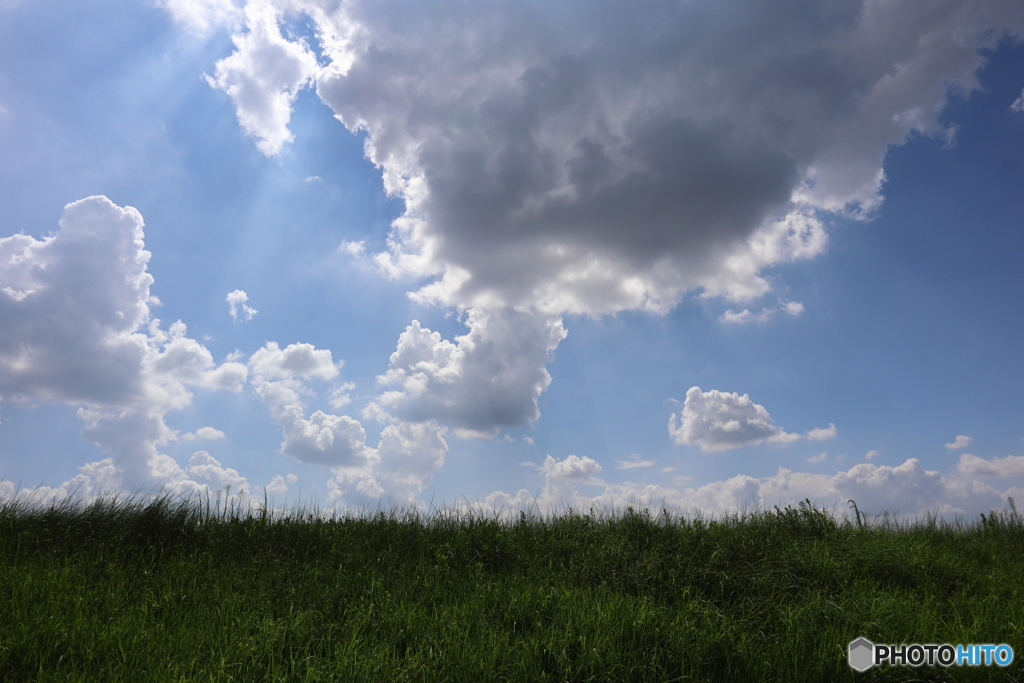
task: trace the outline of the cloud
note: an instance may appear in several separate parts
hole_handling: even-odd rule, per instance
[[[815,456],[808,458],[808,462],[815,463],[822,462],[827,460],[828,454],[827,452],[822,452]]]
[[[249,367],[256,378],[267,380],[302,378],[332,379],[337,375],[343,363],[334,363],[329,349],[317,349],[310,343],[294,343],[282,350],[276,342],[270,341],[252,355],[249,362]]]
[[[856,465],[846,472],[840,472],[832,478],[832,484],[840,497],[856,500],[861,509],[876,511],[887,510],[891,512],[913,512],[944,507],[946,493],[943,479],[938,472],[923,470],[918,459],[913,458],[896,467],[878,466],[865,463]]]
[[[1011,105],[1011,111],[1019,113],[1024,112],[1024,90],[1021,94]]]
[[[631,455],[628,460],[619,461],[619,465],[616,469],[623,469],[627,470],[631,469],[651,467],[658,461],[650,460],[640,460],[639,456]]]
[[[246,33],[237,34],[232,38],[237,50],[233,54],[217,62],[214,77],[206,76],[209,86],[225,91],[234,102],[240,124],[247,133],[255,138],[259,150],[269,156],[277,155],[294,137],[287,128],[293,105],[299,91],[309,83],[319,68],[315,56],[303,41],[289,41],[283,37],[278,24],[280,11],[268,0],[249,0],[244,9]],[[196,6],[192,3],[174,3],[175,6]]]
[[[720,322],[735,324],[744,324],[753,322],[762,323],[766,322],[780,312],[779,308],[773,307],[764,309],[760,313],[754,314],[749,309],[745,309],[737,313],[730,309],[724,312],[719,318]],[[804,308],[803,304],[796,302],[781,302],[782,306],[781,310],[788,315],[796,317],[803,312]]]
[[[602,468],[592,459],[588,457],[579,457],[572,454],[562,461],[556,461],[552,456],[548,455],[538,469],[546,475],[559,479],[567,479],[585,482],[591,480]]]
[[[357,498],[388,499],[399,503],[416,505],[416,497],[427,485],[434,475],[443,465],[448,446],[444,438],[445,430],[432,420],[420,423],[398,422],[384,428],[377,448],[367,452],[367,464],[361,467],[338,467],[331,469],[335,476],[328,482],[331,499],[338,499],[353,495]]]
[[[245,303],[250,299],[243,290],[234,290],[227,295],[226,300],[229,305],[229,311],[233,320],[237,321],[240,313],[244,316],[245,322],[250,320],[259,312]]]
[[[1020,490],[1013,488],[1001,492],[993,487],[957,472],[947,476],[923,468],[917,459],[909,459],[897,467],[860,464],[832,475],[793,471],[780,467],[775,475],[761,478],[740,475],[694,487],[685,487],[689,477],[676,478],[676,487],[637,483],[612,484],[599,478],[600,464],[587,457],[571,456],[560,462],[549,456],[542,468],[543,484],[537,496],[524,489],[513,495],[500,491],[493,492],[480,503],[466,505],[481,512],[514,515],[519,510],[546,513],[559,512],[570,506],[576,509],[623,510],[626,506],[658,508],[662,507],[687,514],[719,515],[770,509],[774,506],[794,505],[808,497],[816,505],[843,515],[848,510],[847,501],[853,498],[862,512],[877,515],[887,511],[909,520],[934,512],[948,516],[972,516],[1006,506],[1006,497]],[[599,491],[589,494],[580,491],[584,486],[597,487]],[[1021,467],[1015,462],[1008,470],[1018,473]]]
[[[157,448],[177,436],[163,421],[168,411],[186,407],[192,400],[191,388],[240,390],[248,372],[245,366],[232,360],[216,366],[208,349],[187,336],[187,326],[178,320],[165,330],[151,314],[151,307],[159,303],[149,290],[154,281],[146,268],[151,254],[144,248],[143,218],[134,207],[119,207],[102,195],[67,204],[57,232],[40,240],[23,234],[0,238],[0,355],[0,404],[44,400],[79,406],[84,436],[112,455],[111,466],[127,487],[148,486],[161,481],[166,469]]]
[[[186,325],[179,320],[165,329],[149,312],[158,301],[149,291],[154,279],[146,270],[150,254],[144,249],[142,217],[133,207],[120,208],[104,197],[93,197],[67,205],[57,233],[40,240],[21,234],[0,238],[0,375],[0,405],[45,400],[77,405],[85,437],[113,456],[79,468],[82,473],[57,487],[46,487],[30,494],[40,501],[74,494],[85,496],[126,488],[162,487],[174,493],[200,492],[230,485],[236,493],[251,486],[236,470],[224,467],[207,451],[197,451],[184,469],[158,449],[167,442],[223,439],[224,433],[210,426],[180,435],[165,423],[166,412],[190,406],[193,389],[240,391],[247,380],[283,431],[282,453],[300,461],[333,467],[338,481],[353,477],[361,493],[412,500],[443,463],[447,449],[443,428],[431,420],[386,425],[377,448],[368,448],[364,428],[351,417],[315,411],[308,415],[301,395],[310,393],[303,381],[336,379],[343,364],[334,360],[330,351],[300,342],[283,347],[268,341],[243,364],[238,351],[218,366],[205,346],[188,337]],[[330,403],[341,408],[354,384],[345,381],[334,386]],[[483,370],[485,349],[475,350],[465,368]],[[268,490],[280,491],[284,483],[274,479]],[[233,292],[235,303],[244,303],[244,292]],[[513,316],[506,323],[523,322]]]
[[[173,467],[177,472],[177,476],[172,475],[167,478],[176,479],[171,489],[174,493],[218,491],[229,486],[238,492],[247,491],[251,493],[247,479],[238,473],[236,469],[223,467],[218,460],[205,451],[197,451],[192,455],[186,468]]]
[[[956,450],[966,448],[972,443],[972,438],[964,435],[957,435],[953,442],[945,444],[945,448],[952,450]]]
[[[211,427],[203,427],[192,433],[187,433],[178,437],[180,439],[185,441],[202,440],[217,440],[225,438],[225,434],[221,431]]]
[[[270,483],[265,488],[267,494],[270,495],[288,492],[288,484],[292,484],[298,481],[297,475],[289,474],[285,477],[278,475],[274,475]]]
[[[377,379],[381,385],[401,387],[384,393],[377,399],[381,408],[401,419],[416,422],[434,419],[462,430],[465,435],[492,435],[502,428],[527,424],[539,417],[538,398],[552,380],[545,367],[558,343],[567,335],[559,318],[553,316],[509,310],[474,310],[468,313],[466,323],[470,331],[451,342],[414,321],[399,338],[396,351],[391,355],[389,371]]]
[[[602,471],[602,467],[590,457],[571,455],[560,461],[547,454],[544,462],[535,468],[544,475],[544,485],[536,496],[525,489],[521,489],[513,496],[501,491],[492,492],[482,503],[474,503],[466,506],[485,513],[510,515],[520,510],[546,514],[550,512],[563,512],[566,506],[585,507],[593,498],[579,495],[580,486],[605,487],[604,482],[596,476]]]
[[[720,322],[735,324],[743,324],[751,322],[765,322],[774,314],[774,309],[767,309],[758,314],[753,314],[750,310],[746,309],[736,312],[730,309],[724,312],[719,318]]]
[[[256,393],[269,409],[274,419],[283,429],[284,441],[281,448],[282,453],[301,462],[333,466],[343,465],[354,466],[364,465],[368,456],[365,441],[365,432],[359,422],[347,416],[332,415],[319,410],[312,413],[309,418],[305,417],[305,405],[298,396],[302,386],[297,380],[269,381],[258,378],[253,382]]]
[[[1007,456],[1003,458],[995,458],[988,460],[969,454],[961,454],[956,470],[963,475],[972,476],[1009,478],[1024,475],[1024,456]]]
[[[247,33],[236,35],[236,52],[218,64],[216,85],[231,93],[243,125],[269,154],[290,138],[286,125],[294,93],[312,79],[319,95],[350,130],[367,132],[367,156],[383,170],[386,189],[407,202],[380,263],[393,272],[437,277],[418,297],[463,308],[509,306],[598,314],[634,308],[665,310],[691,289],[744,301],[771,289],[759,271],[775,263],[818,255],[827,243],[820,216],[836,211],[863,217],[880,204],[885,150],[914,134],[947,135],[939,118],[950,92],[976,89],[982,49],[992,48],[1006,35],[1021,35],[1024,9],[998,0],[921,5],[914,2],[793,3],[784,10],[735,3],[648,3],[628,9],[615,2],[564,2],[557,12],[537,12],[505,0],[467,4],[446,0],[417,5],[387,1],[328,3],[318,0],[251,1],[246,8]],[[326,58],[322,70],[301,40],[285,40],[276,25],[283,10],[306,13],[315,24]]]
[[[166,10],[176,22],[183,24],[196,33],[202,35],[208,34],[215,28],[222,26],[236,28],[240,25],[242,18],[242,11],[229,0],[156,0],[156,5]]]
[[[19,395],[73,403],[121,404],[144,399],[145,390],[142,366],[151,347],[148,337],[135,336],[148,320],[153,302],[149,289],[153,279],[146,269],[151,254],[143,249],[143,218],[134,208],[119,208],[104,197],[92,197],[67,205],[57,233],[41,240],[22,234],[0,239],[0,316],[5,322],[0,328],[0,397],[9,399]]]
[[[835,438],[837,434],[837,430],[834,424],[830,423],[829,428],[818,428],[809,430],[805,437],[809,440],[820,441]]]
[[[705,452],[715,452],[759,444],[765,441],[777,443],[787,443],[800,439],[800,435],[787,433],[774,424],[767,410],[762,406],[753,402],[748,396],[714,390],[703,393],[699,387],[692,387],[688,390],[681,414],[671,414],[668,426],[670,434],[675,442],[681,445],[697,445]]]
[[[403,334],[384,383],[399,387],[381,394],[374,406],[406,421],[439,420],[461,436],[484,435],[537,419],[537,397],[550,380],[543,364],[565,330],[555,317],[569,313],[603,315],[636,308],[666,313],[688,292],[746,303],[772,291],[764,269],[821,254],[829,245],[825,224],[834,214],[865,219],[881,204],[885,152],[914,134],[949,136],[940,118],[950,92],[975,90],[983,51],[1024,30],[1024,9],[996,0],[922,5],[908,1],[829,4],[800,0],[783,9],[737,2],[646,3],[627,9],[620,2],[567,0],[556,11],[535,12],[511,0],[405,2],[401,1],[249,0],[233,54],[218,62],[210,84],[230,94],[241,124],[265,154],[276,154],[293,138],[287,124],[297,92],[310,84],[348,130],[365,135],[365,155],[381,170],[385,190],[406,204],[374,262],[389,276],[419,278],[414,300],[452,307],[467,315],[471,332],[455,344],[433,337],[416,322]],[[755,322],[777,314],[800,315],[802,304],[781,302],[779,307],[724,313],[724,322]],[[321,65],[303,38],[283,34],[283,20],[308,16],[322,55]],[[520,345],[505,343],[493,330],[512,314],[538,318],[511,333]],[[350,242],[341,249],[362,259],[360,245]],[[502,368],[492,383],[478,367]]]

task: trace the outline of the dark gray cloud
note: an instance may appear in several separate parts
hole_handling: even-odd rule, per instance
[[[367,131],[367,156],[381,167],[388,190],[406,199],[407,212],[397,223],[382,264],[394,272],[439,276],[419,297],[465,308],[498,306],[595,313],[642,307],[664,310],[690,289],[746,300],[770,289],[758,272],[768,264],[821,252],[820,212],[839,211],[861,216],[879,205],[885,150],[914,131],[943,135],[938,116],[951,89],[971,90],[983,58],[978,50],[1022,33],[1024,7],[999,0],[944,0],[930,3],[871,0],[794,0],[769,4],[732,0],[709,2],[561,2],[556,7],[507,0],[407,2],[251,1],[246,7],[253,26],[222,66],[266,96],[235,97],[241,119],[262,144],[283,139],[281,116],[261,132],[252,103],[294,92],[296,78],[285,88],[255,72],[271,41],[280,48],[281,37],[265,27],[271,13],[306,12],[318,26],[327,62],[313,77],[318,93],[349,129]],[[759,249],[764,242],[800,240],[802,235],[786,231],[786,219],[815,225],[802,249]]]

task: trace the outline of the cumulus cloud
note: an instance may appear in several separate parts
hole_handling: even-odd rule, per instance
[[[807,498],[817,505],[842,515],[847,512],[847,500],[854,499],[861,511],[874,516],[887,512],[909,519],[937,512],[945,516],[972,515],[1005,507],[1007,498],[1020,490],[1014,487],[1002,491],[957,471],[945,476],[938,472],[926,470],[917,459],[909,459],[899,466],[880,466],[864,463],[831,475],[792,471],[781,466],[773,476],[759,478],[742,475],[687,488],[688,477],[677,478],[675,487],[656,484],[611,483],[599,478],[601,466],[590,458],[573,456],[559,462],[549,456],[540,470],[544,484],[536,496],[524,489],[513,495],[497,490],[482,501],[467,506],[486,513],[513,514],[519,511],[559,512],[570,506],[576,509],[621,510],[627,506],[665,508],[690,514],[716,515],[770,509],[774,506],[794,505]],[[1022,467],[1014,460],[1010,465],[1000,465],[1002,476],[1017,476]],[[584,486],[597,487],[591,492],[583,491]]]
[[[566,507],[584,507],[595,499],[580,494],[579,490],[581,486],[606,488],[604,481],[597,476],[603,468],[589,456],[570,455],[560,461],[547,454],[544,462],[535,468],[544,476],[544,485],[536,496],[526,489],[521,489],[514,495],[499,491],[494,492],[486,497],[484,501],[468,506],[483,512],[509,515],[519,510],[544,513],[564,511]]]
[[[225,438],[225,434],[221,431],[211,427],[203,427],[192,433],[187,433],[179,436],[178,438],[185,441],[204,440],[217,440]]]
[[[110,484],[109,471],[117,472],[125,486],[134,487],[161,481],[166,469],[157,448],[177,436],[164,422],[165,413],[191,404],[192,388],[240,390],[248,372],[245,366],[232,360],[216,366],[208,349],[187,336],[187,327],[178,320],[165,330],[149,309],[160,302],[149,292],[154,280],[147,270],[150,253],[144,249],[143,218],[133,207],[119,207],[103,196],[94,196],[66,205],[58,232],[41,239],[22,234],[0,238],[0,355],[0,403],[45,400],[80,406],[78,413],[84,424],[83,435],[113,456],[103,481]]]
[[[837,433],[837,428],[831,422],[828,428],[816,428],[808,431],[806,435],[806,439],[817,441],[828,440],[836,437]]]
[[[988,460],[969,454],[961,454],[956,470],[964,475],[972,476],[1009,478],[1024,475],[1024,456],[1007,456],[1003,458],[995,458]]]
[[[697,445],[705,452],[715,452],[756,445],[764,442],[786,444],[805,438],[816,441],[827,440],[836,437],[837,429],[833,423],[827,428],[818,428],[810,430],[804,435],[788,433],[775,424],[764,406],[755,403],[746,395],[715,390],[704,392],[698,387],[688,389],[681,413],[671,413],[668,425],[669,434],[675,442],[681,445]]]
[[[388,499],[401,504],[416,504],[416,495],[423,490],[439,469],[443,466],[448,447],[444,437],[445,430],[434,420],[418,423],[400,422],[384,427],[378,447],[368,451],[366,464],[361,467],[338,467],[331,469],[335,476],[328,482],[331,499],[339,499],[346,497]]]
[[[787,443],[800,439],[800,435],[787,433],[774,424],[767,410],[761,405],[754,403],[749,396],[715,390],[704,392],[697,386],[688,389],[681,413],[670,415],[668,428],[673,440],[680,445],[697,445],[705,452],[717,452],[765,442]]]
[[[827,242],[819,215],[836,210],[863,217],[880,204],[885,150],[912,134],[947,135],[939,117],[951,90],[972,91],[985,49],[1023,31],[1024,8],[998,0],[928,4],[872,0],[826,5],[808,0],[780,8],[736,3],[647,3],[638,6],[569,0],[556,11],[536,12],[509,0],[466,3],[444,0],[413,6],[395,1],[251,0],[246,7],[246,32],[235,36],[236,52],[218,64],[214,84],[232,94],[243,126],[272,154],[290,137],[286,127],[293,94],[309,81],[348,129],[367,132],[367,156],[382,169],[387,190],[407,202],[380,263],[394,272],[436,276],[418,295],[463,308],[500,305],[535,306],[548,312],[604,313],[633,308],[664,310],[693,288],[739,300],[763,295],[771,286],[758,274],[766,265],[819,254]],[[314,22],[327,62],[321,69],[302,39],[284,39],[277,24],[283,11],[305,12]]]
[[[808,462],[815,463],[822,462],[827,460],[828,454],[827,452],[822,452],[815,456],[808,458]]]
[[[330,351],[307,344],[292,344],[282,350],[276,342],[269,342],[250,357],[254,389],[283,431],[282,453],[302,462],[330,467],[333,476],[328,482],[330,500],[348,500],[358,506],[359,501],[385,498],[402,503],[415,503],[415,496],[424,489],[444,462],[448,447],[444,437],[445,429],[432,419],[399,420],[375,406],[369,412],[388,424],[382,429],[377,447],[369,447],[365,430],[359,421],[346,415],[336,415],[317,410],[307,417],[302,395],[312,393],[302,380],[328,380],[336,377],[343,362],[334,362]],[[330,404],[339,409],[350,403],[348,393],[355,385],[344,381],[330,391]]]
[[[246,322],[250,320],[259,312],[245,303],[250,299],[243,290],[234,290],[227,295],[226,300],[229,305],[229,311],[233,320],[237,321],[241,315]]]
[[[175,480],[171,490],[175,493],[202,493],[224,489],[229,486],[239,492],[248,491],[250,487],[246,478],[235,469],[223,467],[218,460],[205,451],[197,451],[191,456],[188,466],[184,468],[178,468],[176,464],[168,463],[175,472],[167,477]]]
[[[406,204],[376,262],[387,275],[427,278],[412,297],[469,312],[472,340],[500,310],[548,317],[569,313],[598,315],[639,308],[665,313],[690,291],[746,303],[772,290],[762,271],[776,264],[815,257],[827,248],[826,220],[834,213],[863,219],[881,204],[885,150],[915,134],[950,136],[939,118],[950,92],[975,90],[983,51],[1024,32],[1024,8],[998,0],[931,4],[874,0],[834,4],[800,0],[782,9],[732,1],[692,3],[650,2],[628,7],[616,2],[567,0],[555,11],[538,12],[512,0],[406,2],[351,0],[248,0],[233,54],[218,62],[209,83],[230,94],[242,126],[266,154],[276,154],[293,138],[287,125],[297,92],[310,84],[348,130],[366,135],[365,154],[381,170],[386,191]],[[488,355],[460,342],[455,349],[525,373],[508,396],[506,379],[490,385],[452,360],[422,356],[423,370],[396,364],[386,377],[400,388],[384,393],[377,405],[406,420],[440,419],[463,434],[493,434],[501,427],[535,420],[536,388],[546,386],[546,373],[534,350],[554,348],[549,324],[533,325],[528,354],[498,343]],[[723,322],[754,322],[802,312],[802,304],[780,302],[780,306],[724,313]],[[321,65],[304,39],[281,31],[283,21],[302,14],[309,18],[322,55]],[[188,17],[195,2],[165,0],[168,10]],[[436,341],[424,353],[457,356],[450,343]],[[400,340],[398,353],[424,332],[415,325]],[[362,259],[358,242],[341,249]]]
[[[210,86],[228,93],[235,105],[239,122],[244,130],[256,139],[256,144],[264,154],[275,155],[294,138],[288,129],[293,104],[299,91],[308,84],[319,68],[315,57],[303,40],[291,41],[282,36],[279,24],[280,10],[267,0],[249,0],[244,9],[246,32],[234,35],[235,53],[217,62],[214,77],[206,76]],[[175,6],[195,7],[196,2],[175,2]]]
[[[380,394],[379,406],[401,419],[417,422],[435,419],[461,430],[462,435],[492,435],[500,428],[527,424],[539,416],[538,397],[552,380],[544,365],[551,360],[551,352],[566,335],[560,319],[554,316],[503,309],[497,310],[473,309],[467,316],[468,333],[451,342],[414,321],[400,337],[396,351],[391,355],[389,371],[377,379],[381,385],[400,387]]]
[[[972,442],[972,438],[964,435],[957,435],[953,442],[945,444],[945,448],[952,450],[957,450],[967,448]]]
[[[310,343],[294,343],[281,350],[277,342],[270,341],[250,357],[249,365],[255,378],[266,380],[301,378],[305,379],[314,378],[327,380],[336,377],[343,362],[334,363],[329,349],[317,349]]]
[[[266,493],[271,495],[274,494],[285,493],[288,489],[288,484],[292,484],[298,481],[297,475],[289,474],[286,476],[278,475],[274,475],[270,483],[265,487]]]
[[[299,394],[306,390],[300,379],[330,379],[336,376],[341,363],[335,364],[330,351],[302,343],[292,344],[282,350],[276,342],[269,342],[250,357],[249,365],[253,374],[252,383],[256,393],[269,409],[274,419],[282,428],[284,436],[281,452],[302,462],[326,465],[361,466],[366,460],[365,432],[359,422],[347,416],[332,415],[319,410],[305,418],[306,407]]]

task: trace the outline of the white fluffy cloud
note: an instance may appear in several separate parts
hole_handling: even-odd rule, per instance
[[[329,349],[317,349],[310,343],[294,343],[282,350],[276,342],[271,341],[252,355],[249,364],[255,378],[262,380],[272,380],[297,378],[308,379],[312,378],[328,380],[336,377],[343,363],[334,363]]]
[[[240,314],[246,322],[250,320],[259,312],[245,303],[249,300],[248,295],[242,290],[234,290],[227,295],[226,300],[229,305],[229,311],[233,320],[238,321]]]
[[[435,419],[461,430],[463,434],[493,434],[498,428],[525,424],[539,417],[537,398],[552,380],[545,367],[551,353],[566,334],[560,319],[554,316],[503,309],[489,310],[473,309],[467,316],[468,333],[451,342],[414,321],[400,337],[397,349],[391,356],[389,371],[377,379],[383,385],[401,387],[383,393],[379,399],[380,406],[397,417],[415,422]]]
[[[945,444],[945,448],[952,450],[957,450],[967,448],[972,442],[972,438],[964,435],[957,435],[953,442]]]
[[[256,139],[258,148],[267,155],[277,154],[293,137],[288,128],[293,103],[299,91],[308,84],[319,68],[316,58],[303,41],[290,41],[282,36],[278,23],[280,11],[268,0],[249,0],[244,9],[246,32],[233,36],[236,52],[217,63],[214,77],[206,77],[211,86],[226,92],[235,104],[239,121],[244,130]],[[193,16],[201,16],[205,22],[210,14],[186,13],[201,3],[178,1],[171,6],[180,8],[175,16],[184,16],[194,24]],[[210,6],[223,7],[229,4],[222,2]]]
[[[445,430],[434,421],[417,423],[401,422],[387,426],[383,429],[378,447],[369,452],[367,466],[333,468],[334,477],[328,483],[331,499],[349,498],[353,502],[360,499],[371,498],[385,499],[402,504],[416,504],[416,497],[427,485],[437,471],[443,466],[448,447],[444,437]]]
[[[535,468],[544,475],[544,486],[536,496],[526,489],[519,490],[515,496],[499,491],[488,495],[484,501],[469,506],[486,513],[511,514],[519,510],[545,513],[564,511],[566,507],[585,508],[597,499],[580,494],[579,490],[580,486],[601,487],[608,491],[603,481],[597,475],[602,471],[602,467],[590,457],[570,455],[560,462],[548,454],[544,462]]]
[[[957,467],[957,471],[964,475],[971,476],[1010,478],[1024,475],[1024,456],[1009,456],[988,460],[969,454],[961,454]]]
[[[248,374],[244,365],[232,361],[217,366],[207,348],[187,336],[187,327],[179,321],[165,330],[150,314],[150,307],[158,302],[150,292],[153,279],[146,269],[151,254],[144,249],[143,217],[134,208],[117,206],[105,197],[95,196],[66,205],[58,232],[39,240],[23,234],[0,238],[0,354],[0,403],[46,400],[78,405],[86,437],[114,456],[111,465],[127,487],[151,484],[164,476],[158,447],[178,436],[163,422],[167,411],[185,407],[192,401],[191,387],[239,391]]]
[[[175,493],[211,491],[217,491],[229,486],[237,492],[245,491],[250,488],[247,479],[234,469],[223,467],[218,460],[205,451],[197,451],[191,457],[188,466],[180,470],[175,482],[173,489]]]
[[[275,475],[273,476],[270,484],[265,487],[267,495],[278,494],[287,492],[288,488],[288,484],[294,483],[298,481],[298,477],[294,474],[290,474],[285,477],[281,475]]]
[[[837,433],[837,428],[831,422],[828,428],[818,428],[812,429],[807,432],[806,437],[808,440],[819,441],[828,440],[836,437]]]
[[[301,379],[329,380],[336,377],[343,362],[334,363],[330,349],[317,349],[308,343],[294,343],[282,350],[276,342],[268,342],[251,356],[248,364],[253,376],[252,383],[256,393],[269,409],[275,421],[282,427],[284,434],[282,453],[303,462],[333,466],[360,466],[366,463],[368,449],[365,444],[365,432],[359,422],[347,416],[331,415],[317,409],[307,420],[305,413],[306,407],[299,394],[306,391]],[[346,383],[343,387],[354,386]]]
[[[787,433],[774,424],[767,410],[761,405],[754,403],[749,396],[715,390],[704,392],[698,387],[691,387],[687,392],[682,411],[678,414],[673,413],[670,417],[668,428],[673,440],[680,445],[697,445],[705,452],[722,451],[765,442],[787,443],[800,439],[800,435]]]
[[[294,381],[265,381],[254,381],[255,392],[268,407],[274,419],[283,428],[284,440],[281,450],[284,454],[302,462],[332,466],[343,465],[363,465],[366,460],[365,432],[360,423],[350,417],[328,414],[318,410],[305,419],[305,406],[299,395],[300,385]]]
[[[202,427],[195,432],[181,435],[178,438],[185,441],[204,440],[217,440],[225,438],[225,434],[221,431],[211,427]]]
[[[689,488],[629,483],[613,484],[600,479],[601,465],[587,457],[570,456],[561,462],[549,456],[540,470],[545,481],[537,496],[524,489],[513,495],[497,490],[480,503],[467,505],[482,512],[510,515],[520,510],[547,513],[563,511],[570,506],[576,509],[621,510],[627,506],[658,508],[662,507],[691,514],[717,515],[795,505],[806,498],[818,505],[842,515],[848,511],[848,500],[855,500],[861,512],[876,516],[885,512],[911,519],[935,512],[948,516],[965,515],[969,517],[1005,507],[1007,497],[1019,493],[1019,489],[1012,487],[1003,491],[964,475],[964,469],[946,476],[924,469],[917,459],[909,459],[899,466],[880,466],[864,463],[832,475],[796,472],[780,467],[775,475],[763,478],[742,475]],[[1015,461],[1009,465],[997,465],[1003,477],[1021,475],[1021,466]],[[593,494],[581,490],[582,486],[597,487]]]
[[[303,462],[329,466],[333,475],[328,484],[331,499],[355,501],[382,498],[404,503],[414,502],[416,495],[423,490],[443,463],[448,448],[444,436],[445,430],[435,421],[423,418],[412,420],[396,420],[377,406],[369,412],[390,423],[383,428],[377,448],[368,447],[365,429],[359,421],[345,415],[334,415],[318,410],[305,418],[306,407],[300,396],[312,393],[302,380],[329,380],[336,377],[343,362],[335,363],[329,350],[316,348],[309,344],[292,344],[282,350],[276,342],[269,342],[250,357],[254,389],[283,431],[282,453]],[[349,402],[347,394],[355,385],[346,381],[334,387],[330,394],[330,403],[339,409]]]

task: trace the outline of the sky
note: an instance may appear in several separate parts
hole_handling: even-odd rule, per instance
[[[1024,499],[1024,277],[1024,4],[998,0],[577,1],[487,0],[0,0],[0,494],[40,501],[124,492],[223,493],[338,511],[398,505],[498,512],[645,506],[712,515],[810,501],[842,514],[851,499],[868,514],[972,516]]]

